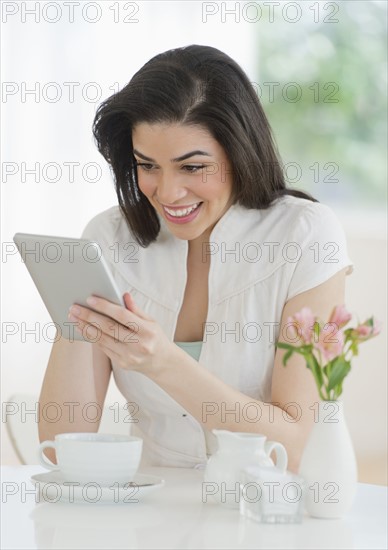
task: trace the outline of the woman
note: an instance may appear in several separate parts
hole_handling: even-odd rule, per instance
[[[334,306],[344,302],[345,275],[353,270],[342,228],[332,210],[301,191],[287,189],[266,117],[246,74],[229,56],[211,47],[194,45],[161,53],[144,65],[124,88],[100,105],[94,121],[94,134],[100,152],[112,167],[119,205],[97,215],[86,227],[82,237],[98,241],[124,295],[126,309],[98,298],[91,309],[73,307],[69,317],[91,342],[71,342],[61,339],[53,346],[39,402],[80,403],[72,409],[74,417],[63,415],[58,423],[40,421],[40,439],[51,439],[57,432],[98,430],[99,421],[91,422],[81,412],[88,401],[103,405],[111,373],[129,405],[133,417],[132,432],[143,437],[143,464],[202,467],[216,447],[212,428],[259,433],[284,444],[289,454],[289,470],[297,472],[303,448],[314,418],[310,406],[319,399],[312,376],[296,353],[285,369],[282,365],[283,351],[274,347],[277,340],[286,340],[286,320],[303,307],[310,307],[317,316],[326,320]],[[93,323],[101,329],[101,336],[94,343]]]

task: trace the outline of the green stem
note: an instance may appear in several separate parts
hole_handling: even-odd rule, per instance
[[[350,363],[353,358],[353,354],[351,349],[352,345],[352,342],[350,342],[350,344],[348,348],[345,352],[344,354],[344,358],[347,362],[348,360]],[[346,355],[349,351],[350,353],[350,355],[348,359],[346,356]]]
[[[325,378],[324,380],[325,375],[322,368],[322,356],[321,351],[318,347],[317,352],[318,350],[319,360],[319,366],[321,370],[324,382],[323,386],[326,394],[326,398],[328,396],[327,393],[327,388],[325,382]],[[319,388],[319,393],[322,400],[326,400],[325,396],[323,395],[321,390]]]

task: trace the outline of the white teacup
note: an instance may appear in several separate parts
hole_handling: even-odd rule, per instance
[[[106,486],[116,483],[120,484],[132,481],[138,469],[141,459],[143,440],[138,437],[123,435],[95,433],[63,433],[55,436],[55,441],[48,440],[41,443],[38,450],[39,462],[47,469],[60,471],[66,481],[71,481],[84,483],[93,482]],[[47,448],[54,448],[56,453],[57,465],[53,464],[46,459],[42,451]]]

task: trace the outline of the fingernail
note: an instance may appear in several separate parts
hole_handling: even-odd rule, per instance
[[[91,296],[92,297],[88,297],[86,301],[89,305],[93,305],[92,306],[97,304],[97,299],[95,297]]]
[[[81,312],[80,308],[76,306],[75,307],[74,305],[69,308],[70,313],[74,315],[79,315]]]

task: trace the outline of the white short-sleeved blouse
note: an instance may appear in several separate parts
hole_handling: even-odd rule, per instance
[[[248,209],[238,204],[233,204],[212,229],[208,247],[202,253],[210,255],[208,290],[208,311],[199,363],[226,383],[256,400],[271,402],[271,384],[275,353],[274,344],[278,338],[281,317],[286,301],[322,283],[347,266],[346,274],[352,273],[354,265],[348,255],[345,234],[337,217],[331,208],[324,204],[285,195],[266,210]],[[99,242],[120,291],[129,291],[140,308],[157,320],[172,342],[186,286],[188,242],[177,238],[170,232],[164,219],[158,214],[161,229],[157,239],[146,248],[140,247],[135,241],[118,207],[113,207],[94,217],[87,225],[81,237]],[[143,437],[143,464],[199,467],[206,462],[208,449],[202,425],[161,388],[142,373],[122,369],[112,364],[116,384],[128,402],[136,403],[136,412],[132,432]],[[207,434],[209,442],[214,435]]]

